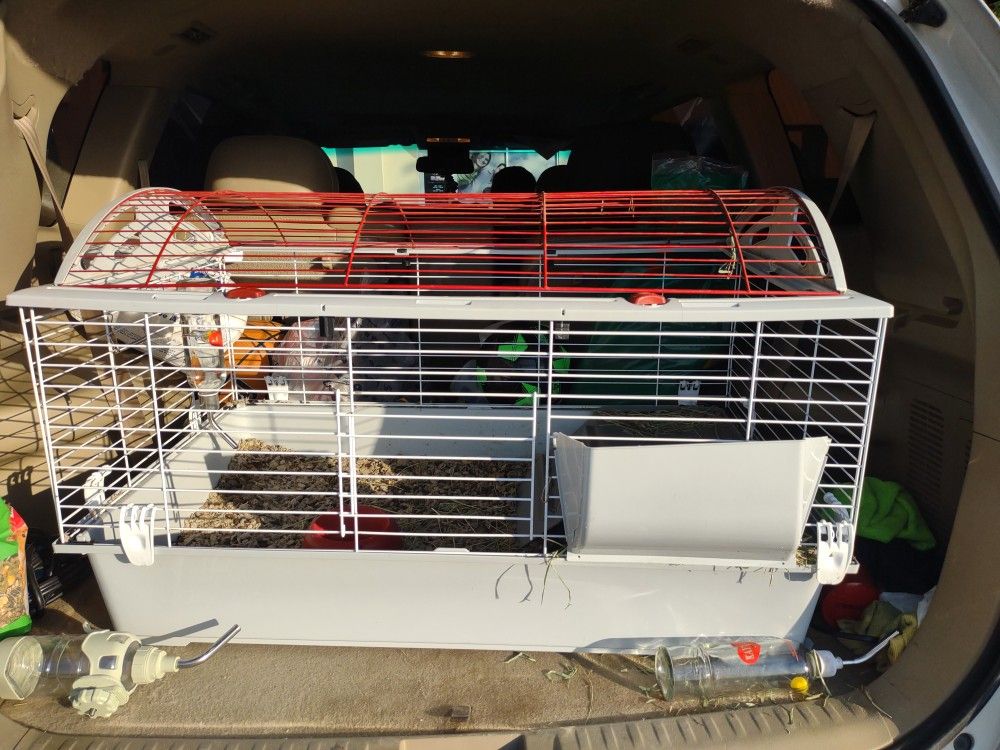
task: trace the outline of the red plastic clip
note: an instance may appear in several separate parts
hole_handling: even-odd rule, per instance
[[[264,296],[267,292],[257,287],[249,286],[238,286],[229,289],[224,292],[224,297],[231,299],[256,299]]]
[[[639,292],[631,294],[627,299],[633,304],[647,306],[656,306],[665,304],[667,300],[662,294],[650,291],[651,292]]]

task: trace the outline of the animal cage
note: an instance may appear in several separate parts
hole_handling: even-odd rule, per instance
[[[395,195],[198,193],[148,188],[126,196],[95,218],[75,242],[53,285],[19,290],[7,302],[20,307],[60,531],[59,551],[88,553],[116,628],[179,642],[211,638],[238,621],[245,641],[641,652],[690,636],[780,635],[802,640],[821,584],[839,581],[849,569],[889,304],[848,290],[833,237],[816,206],[791,189],[484,195]]]

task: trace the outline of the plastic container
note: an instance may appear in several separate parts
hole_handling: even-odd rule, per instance
[[[358,520],[358,548],[365,550],[402,550],[402,536],[383,535],[388,532],[399,532],[399,528],[395,521],[383,510],[374,506],[358,505],[358,513],[362,516]],[[318,516],[309,526],[310,531],[322,531],[327,533],[305,535],[302,546],[308,549],[327,549],[352,550],[356,547],[354,541],[355,519],[351,517],[344,517],[345,536],[340,535],[340,513]]]
[[[8,697],[24,698],[32,694],[68,694],[75,680],[90,673],[91,662],[81,649],[87,634],[75,635],[33,636],[10,640],[2,650],[10,650],[9,656],[5,654],[3,680],[11,692]]]
[[[662,648],[656,654],[655,673],[663,695],[666,699],[706,698],[774,688],[803,690],[807,688],[813,674],[803,652],[790,640],[774,638],[729,642],[702,643]]]
[[[4,500],[0,498],[0,638],[29,631],[31,625],[27,575],[26,543],[28,532],[27,526],[17,511]]]
[[[825,650],[804,650],[788,639],[774,638],[759,638],[726,642],[693,642],[687,645],[659,648],[656,653],[654,671],[663,696],[667,699],[705,699],[730,695],[741,695],[779,689],[803,693],[809,690],[812,680],[831,677],[844,667],[865,663],[884,648],[899,633],[895,630],[867,653],[855,659],[844,660]]]
[[[839,584],[825,589],[820,597],[820,613],[825,623],[832,628],[838,628],[839,620],[860,620],[865,608],[879,597],[881,592],[863,568],[857,574],[849,575]]]
[[[555,458],[569,553],[584,556],[644,557],[679,562],[723,559],[737,565],[769,564],[791,565],[803,534],[810,506],[822,476],[831,439],[815,436],[800,440],[743,441],[594,447],[562,433],[555,433]]]

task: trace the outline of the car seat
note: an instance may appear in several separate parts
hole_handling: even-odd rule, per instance
[[[237,207],[230,207],[220,222],[230,239],[245,245],[259,242],[265,246],[260,250],[246,249],[243,259],[227,266],[234,280],[243,283],[261,282],[269,278],[281,277],[286,280],[294,271],[299,278],[320,280],[324,271],[342,261],[341,254],[328,251],[322,257],[300,249],[305,243],[350,246],[360,219],[360,212],[351,206],[325,204],[314,197],[272,199],[271,222],[262,224],[258,206],[268,209],[266,197],[256,196],[252,203],[254,208],[243,215]],[[306,140],[283,136],[238,136],[222,141],[211,154],[205,182],[207,190],[261,193],[335,193],[339,191],[338,175],[325,152],[318,146]]]
[[[228,190],[254,192],[337,192],[339,188],[337,174],[329,159],[320,147],[306,140],[282,136],[239,136],[224,140],[213,151],[206,170],[205,189],[216,191]]]

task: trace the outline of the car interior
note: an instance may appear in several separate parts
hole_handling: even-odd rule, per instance
[[[109,720],[82,719],[50,695],[0,705],[0,734],[28,740],[62,735],[135,738],[137,748],[164,738],[207,740],[341,738],[343,747],[365,746],[430,747],[550,747],[784,746],[814,741],[822,746],[879,747],[903,736],[940,708],[976,665],[1000,615],[996,488],[1000,463],[1000,407],[991,391],[1000,348],[994,325],[1000,269],[994,243],[916,79],[857,4],[843,0],[797,0],[577,3],[339,2],[52,0],[0,1],[0,88],[8,115],[0,124],[2,294],[52,281],[64,253],[55,201],[75,235],[117,198],[140,187],[263,193],[575,193],[706,187],[794,188],[815,201],[831,224],[850,288],[892,304],[866,474],[906,488],[934,540],[930,549],[860,540],[855,553],[880,590],[934,595],[924,618],[894,658],[842,673],[815,700],[705,706],[683,712],[652,694],[651,661],[619,654],[566,654],[234,644],[211,662],[138,693]],[[4,306],[0,347],[3,495],[39,533],[55,530],[45,455],[17,310]],[[94,580],[86,577],[67,589],[36,624],[40,632],[79,632],[85,621],[104,628],[111,623]],[[27,117],[42,146],[55,195],[45,187],[13,120]],[[810,638],[847,655],[856,654],[816,617]],[[658,184],[654,166],[666,160],[692,170]]]

